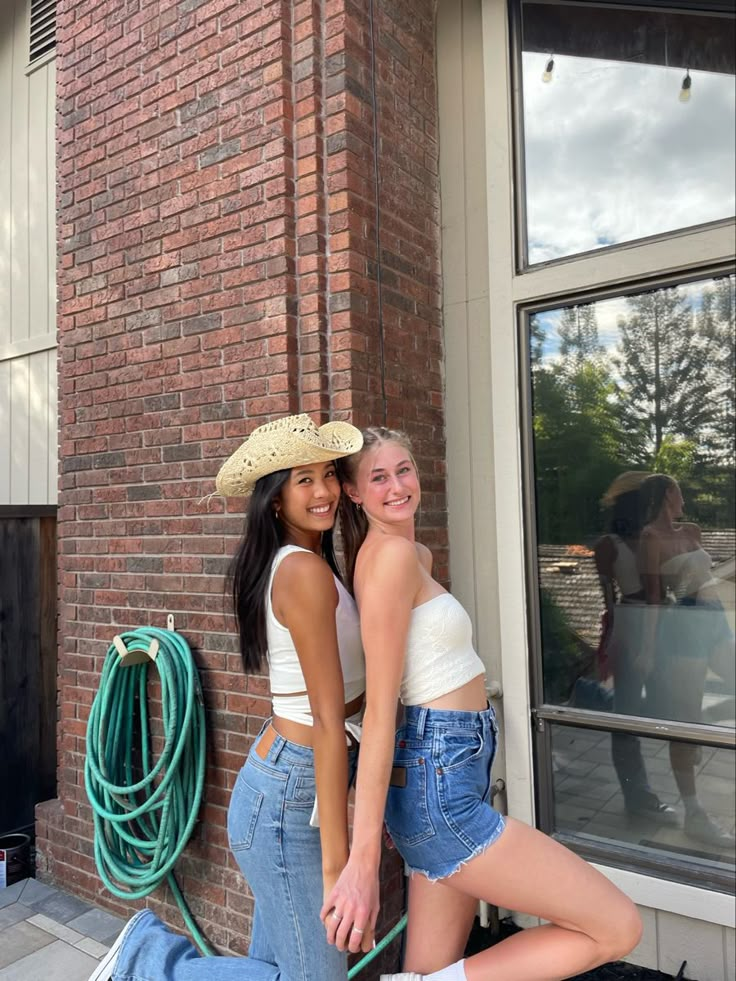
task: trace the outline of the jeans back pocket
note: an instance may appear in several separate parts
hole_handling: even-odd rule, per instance
[[[426,840],[436,834],[430,815],[428,797],[426,767],[424,759],[415,760],[399,760],[395,762],[394,771],[403,775],[399,785],[391,785],[388,792],[385,816],[387,826],[390,834],[397,844],[413,845]]]
[[[233,852],[251,848],[258,817],[264,797],[263,793],[252,788],[241,773],[238,777],[231,798],[227,820],[227,827],[230,846]]]

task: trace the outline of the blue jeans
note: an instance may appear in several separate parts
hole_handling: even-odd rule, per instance
[[[482,852],[500,836],[505,826],[503,816],[491,807],[491,770],[497,747],[498,729],[492,707],[479,712],[433,709],[410,705],[406,708],[405,723],[396,733],[393,774],[388,794],[385,816],[387,828],[401,856],[412,872],[421,873],[431,881],[449,877],[463,865]]]
[[[319,914],[322,903],[322,871],[319,829],[309,825],[316,792],[312,749],[292,743],[277,735],[264,760],[255,751],[263,733],[258,737],[235,783],[228,814],[228,832],[233,852],[256,900],[249,957],[201,957],[190,941],[170,931],[149,909],[139,912],[129,926],[112,975],[112,981],[347,981],[347,956],[328,944]],[[350,752],[350,773],[354,775],[357,753]]]

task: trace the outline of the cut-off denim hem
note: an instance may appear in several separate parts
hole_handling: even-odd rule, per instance
[[[396,733],[393,776],[387,799],[386,824],[397,849],[411,872],[433,881],[448,878],[495,842],[506,827],[503,816],[491,806],[491,771],[497,748],[498,730],[493,710],[489,707],[479,712],[433,709],[410,705],[406,710],[405,723]]]

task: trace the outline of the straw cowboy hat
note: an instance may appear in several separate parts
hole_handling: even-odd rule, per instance
[[[258,479],[279,470],[329,461],[352,454],[362,448],[363,436],[359,429],[346,422],[336,421],[317,427],[308,415],[300,414],[282,418],[256,428],[245,441],[222,466],[216,478],[217,491],[224,497],[243,497],[250,493]]]

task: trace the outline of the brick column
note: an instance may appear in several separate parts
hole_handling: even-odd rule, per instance
[[[223,949],[246,950],[252,906],[227,844],[225,817],[231,787],[252,739],[270,710],[265,679],[243,674],[222,579],[244,520],[240,508],[206,498],[219,464],[254,427],[274,415],[299,411],[403,426],[414,437],[425,480],[424,540],[435,548],[441,570],[446,569],[433,4],[427,0],[401,2],[330,0],[60,0],[58,7],[58,260],[60,415],[58,798],[37,808],[38,875],[125,915],[130,909],[104,892],[92,861],[92,819],[83,784],[85,723],[112,635],[143,623],[163,626],[169,611],[196,651],[207,703],[209,748],[206,804],[180,869],[180,882],[207,935]],[[385,873],[387,919],[395,919],[402,902],[400,864],[389,858]],[[149,902],[170,924],[182,924],[165,890]]]

